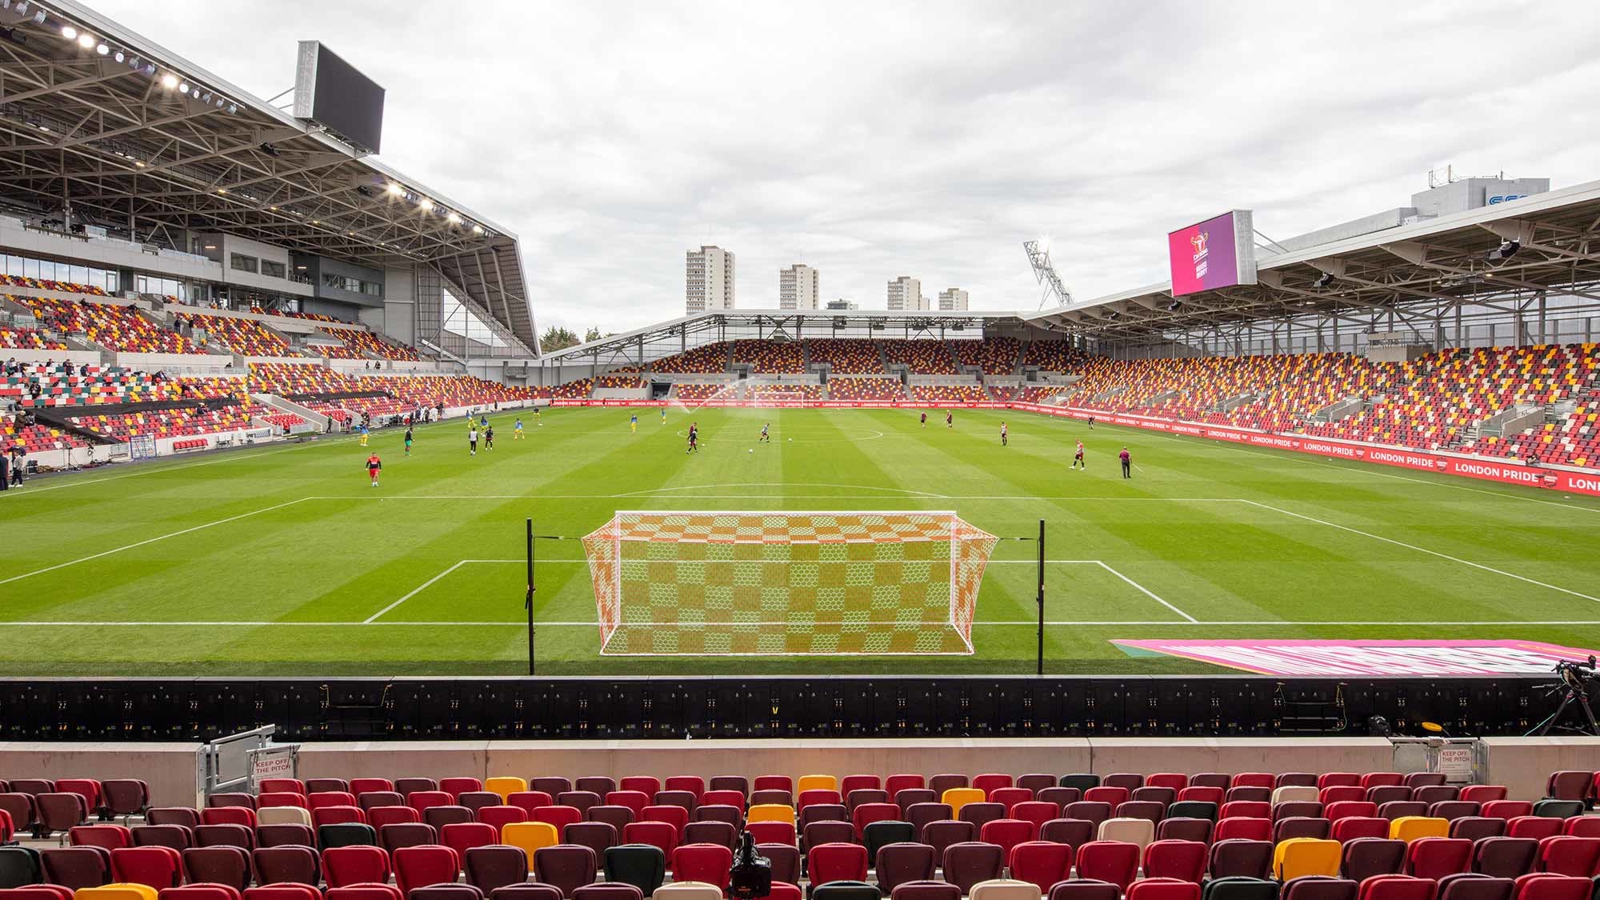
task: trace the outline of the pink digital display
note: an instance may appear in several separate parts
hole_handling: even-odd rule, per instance
[[[1236,210],[1170,233],[1168,237],[1172,292],[1175,297],[1207,290],[1253,282],[1253,260],[1248,261],[1251,275],[1243,277],[1238,253],[1241,216]],[[1248,213],[1243,213],[1242,222],[1248,225]]]

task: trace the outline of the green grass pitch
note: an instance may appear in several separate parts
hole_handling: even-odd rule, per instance
[[[385,462],[381,488],[369,488],[356,439],[336,438],[38,479],[0,500],[0,674],[16,676],[515,674],[525,672],[523,522],[532,516],[540,533],[581,537],[621,510],[949,510],[1001,537],[1027,536],[1048,521],[1046,667],[1049,672],[1173,674],[1214,671],[1201,662],[1124,655],[1113,638],[1525,638],[1579,647],[1600,647],[1600,501],[1256,449],[1018,413],[958,410],[953,431],[935,414],[924,430],[912,410],[698,410],[703,450],[685,454],[686,412],[641,409],[638,433],[630,433],[627,409],[552,409],[515,442],[509,412],[493,416],[499,447],[469,458],[464,422],[422,427],[412,458],[402,457],[400,431],[380,431],[371,440]],[[971,657],[601,657],[589,571],[576,542],[541,542],[536,609],[540,674],[1027,673],[1035,652],[1033,544],[999,543],[979,594]],[[1138,467],[1132,480],[1120,479],[1114,454],[1126,443]],[[1075,439],[1088,446],[1088,471],[1068,470]],[[773,443],[755,442],[765,421],[773,423]],[[999,446],[1001,420],[1010,422],[1010,447]]]

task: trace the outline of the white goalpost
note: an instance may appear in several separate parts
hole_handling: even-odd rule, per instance
[[[764,407],[792,407],[805,405],[808,401],[804,390],[796,388],[790,389],[779,387],[766,387],[752,390],[750,406],[759,408]]]

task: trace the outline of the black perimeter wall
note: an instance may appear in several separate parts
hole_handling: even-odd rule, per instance
[[[1382,716],[1396,734],[1419,735],[1422,721],[1438,722],[1455,735],[1520,735],[1554,709],[1559,698],[1546,694],[1550,678],[1280,679],[1265,677],[963,677],[671,678],[118,679],[0,680],[0,741],[204,740],[269,723],[279,726],[278,740],[560,739],[1095,736],[1364,736],[1372,733],[1371,717]]]

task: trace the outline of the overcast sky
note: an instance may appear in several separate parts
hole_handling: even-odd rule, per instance
[[[91,0],[90,5],[263,98],[292,87],[296,40],[320,39],[387,89],[383,160],[519,235],[537,323],[620,331],[683,314],[684,251],[711,242],[737,253],[739,306],[775,308],[779,268],[800,261],[821,269],[821,295],[883,309],[888,279],[916,275],[930,298],[949,285],[969,289],[974,309],[1035,309],[1040,297],[1020,242],[1049,234],[1058,271],[1076,296],[1088,298],[1165,279],[1165,232],[1233,207],[1254,209],[1256,228],[1276,239],[1403,204],[1426,185],[1428,169],[1452,163],[1458,173],[1551,177],[1556,188],[1600,178],[1600,2],[1220,2],[717,2],[418,2],[407,0]]]

